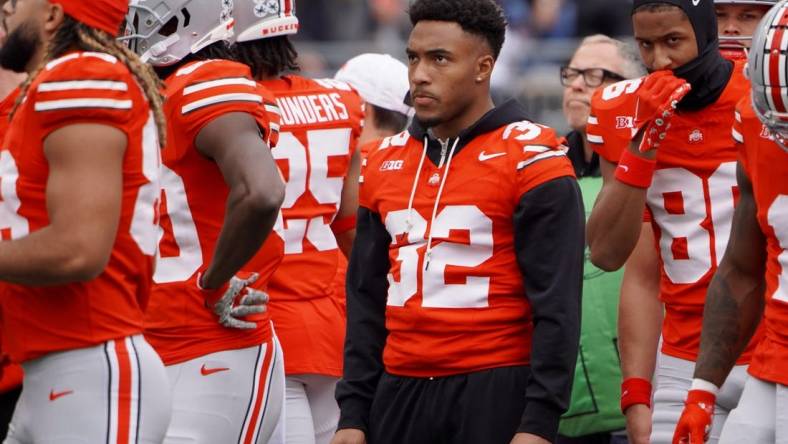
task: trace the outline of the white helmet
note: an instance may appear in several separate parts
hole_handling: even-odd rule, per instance
[[[142,60],[155,66],[168,66],[178,62],[188,55],[195,53],[216,42],[224,40],[228,41],[232,39],[234,21],[232,16],[233,0],[131,0],[127,17],[127,34],[120,40],[127,40],[134,51],[141,56]]]
[[[749,54],[747,72],[751,85],[752,102],[753,108],[758,117],[769,130],[773,138],[784,150],[788,151],[788,61],[786,57],[788,53],[788,45],[785,38],[774,38],[777,33],[788,32],[788,0],[782,0],[776,5],[764,16],[753,37],[753,43]]]
[[[236,42],[244,42],[292,34],[296,34],[299,27],[299,22],[295,14],[295,0],[234,0],[235,6],[233,15],[236,21]]]

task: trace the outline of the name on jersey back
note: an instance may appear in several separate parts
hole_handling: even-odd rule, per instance
[[[276,98],[276,100],[282,114],[282,122],[286,125],[298,125],[324,123],[339,121],[344,121],[350,118],[346,105],[342,102],[340,93],[322,93],[316,94],[302,95]]]

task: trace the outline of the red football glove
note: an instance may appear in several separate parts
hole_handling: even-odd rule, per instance
[[[635,116],[634,126],[637,131],[645,127],[646,131],[639,151],[644,152],[657,148],[666,135],[667,131],[670,126],[670,121],[680,100],[691,90],[691,86],[686,80],[675,77],[670,71],[658,71],[648,76],[645,80],[642,87],[637,91],[638,99]]]
[[[716,398],[714,394],[705,390],[696,389],[689,391],[682,414],[676,428],[673,439],[673,444],[701,444],[708,440],[713,418],[714,409]]]

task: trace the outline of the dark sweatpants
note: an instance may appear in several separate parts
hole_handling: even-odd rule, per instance
[[[531,369],[525,366],[500,368],[447,377],[423,378],[400,377],[384,373],[380,379],[370,413],[369,444],[508,444],[516,432],[526,405],[525,389]]]

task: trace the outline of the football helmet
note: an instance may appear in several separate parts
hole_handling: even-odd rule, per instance
[[[788,0],[782,0],[764,16],[753,37],[753,41],[748,59],[747,74],[751,82],[752,105],[756,114],[770,132],[774,141],[788,152],[788,47],[784,33],[788,33]]]
[[[120,39],[128,42],[131,49],[141,56],[142,60],[155,66],[169,66],[181,60],[189,54],[195,53],[216,42],[224,40],[229,42],[233,34],[233,0],[131,0],[126,21],[126,35]]]
[[[752,39],[752,36],[727,36],[719,35],[720,48],[724,54],[727,51],[737,52],[736,51],[743,53],[743,57],[730,57],[733,58],[744,58],[746,55],[746,49],[742,47],[741,41],[748,41]],[[743,5],[764,6],[771,7],[778,3],[778,0],[714,0],[714,5]]]
[[[236,22],[235,42],[243,42],[298,33],[299,22],[295,14],[295,0],[234,0],[235,6],[233,14]]]

